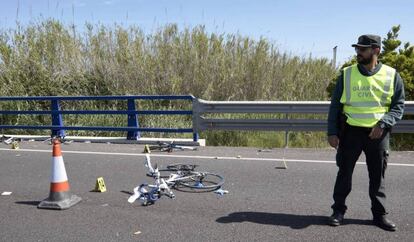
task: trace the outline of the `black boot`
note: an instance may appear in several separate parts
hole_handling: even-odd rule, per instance
[[[391,220],[387,219],[385,215],[383,216],[374,216],[373,223],[375,225],[385,230],[390,231],[396,231],[396,226]]]
[[[344,214],[338,211],[334,211],[332,215],[329,218],[328,224],[332,226],[338,226],[342,224],[344,218]]]

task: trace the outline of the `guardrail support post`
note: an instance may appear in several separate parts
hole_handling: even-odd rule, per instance
[[[63,126],[63,121],[62,116],[61,114],[53,113],[52,114],[52,125],[57,126]],[[55,99],[51,100],[51,107],[52,111],[60,111],[60,109],[59,100]],[[65,131],[62,129],[52,129],[52,136],[56,136],[65,137]]]
[[[286,150],[288,148],[289,142],[289,131],[287,130],[285,130],[285,144],[283,150],[283,163],[284,167],[282,168],[287,169],[287,166],[285,158]],[[287,112],[286,114],[286,118],[288,121],[289,117],[289,115]]]
[[[134,127],[138,128],[139,126],[138,121],[137,114],[128,114],[128,127]],[[130,140],[138,140],[140,137],[140,133],[137,131],[128,131],[127,135],[127,139]],[[127,105],[128,107],[128,111],[136,111],[135,104],[135,99],[128,99]]]
[[[193,141],[196,142],[199,140],[199,135],[198,130],[199,132],[198,121],[200,112],[199,107],[200,106],[199,102],[197,98],[193,97],[192,102],[192,112],[193,114],[192,118],[193,134]]]
[[[193,141],[196,142],[199,140],[199,134],[197,133],[193,133]]]

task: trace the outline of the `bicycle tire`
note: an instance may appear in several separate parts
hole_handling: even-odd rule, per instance
[[[149,146],[149,150],[151,151],[155,151],[166,152],[170,153],[172,152],[172,148],[171,147],[157,146]]]
[[[160,178],[169,178],[170,174],[171,174],[172,170],[164,169],[159,169],[160,174]],[[145,174],[149,177],[155,178],[155,174],[150,172],[148,172]]]
[[[160,150],[164,148],[166,148],[161,146],[155,145],[152,146],[148,146],[148,147],[151,151],[156,150]]]
[[[176,182],[180,185],[190,188],[194,189],[207,190],[212,190],[217,189],[223,185],[224,183],[224,178],[221,176],[217,174],[209,172],[191,172],[189,173],[196,176],[190,177],[189,178],[178,182]],[[200,175],[202,176],[197,176]]]
[[[167,170],[168,169],[172,171],[194,171],[194,169],[199,165],[194,164],[190,164],[176,163],[177,164],[172,164],[167,166]]]

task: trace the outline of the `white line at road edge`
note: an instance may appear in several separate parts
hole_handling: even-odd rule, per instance
[[[320,160],[314,160],[292,159],[263,158],[236,157],[218,156],[200,156],[180,155],[176,155],[168,154],[170,155],[155,154],[151,154],[152,157],[167,157],[182,158],[203,159],[207,159],[230,160],[240,160],[263,161],[282,161],[291,162],[314,163],[323,163],[336,164],[336,161]],[[129,156],[144,156],[147,154],[139,153],[123,153],[103,152],[81,151],[63,151],[62,154],[81,154],[102,155],[106,155]],[[1,151],[20,152],[18,151],[27,152],[34,152],[51,153],[51,151],[49,150],[24,149],[20,149],[14,150],[12,149],[0,148]],[[397,166],[414,167],[414,164],[394,163],[388,163],[389,166]],[[358,162],[355,164],[363,165],[367,164],[364,162]]]

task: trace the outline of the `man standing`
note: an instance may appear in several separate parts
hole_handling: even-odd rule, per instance
[[[365,153],[369,177],[369,194],[371,201],[371,209],[373,216],[373,223],[383,229],[390,231],[396,231],[396,225],[386,217],[387,213],[385,206],[386,197],[384,184],[385,174],[389,152],[389,138],[391,128],[402,118],[405,98],[403,82],[396,70],[377,61],[381,46],[381,38],[376,35],[363,35],[358,38],[358,43],[353,45],[356,51],[358,64],[344,68],[338,78],[331,102],[328,118],[328,141],[331,146],[337,149],[336,161],[339,168],[333,194],[334,204],[332,205],[333,213],[329,218],[329,225],[337,226],[342,223],[347,207],[344,202],[351,191],[352,183],[352,176],[355,165],[362,151]]]

